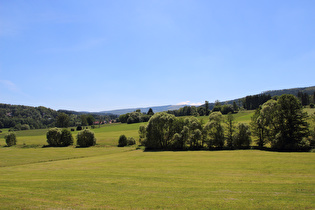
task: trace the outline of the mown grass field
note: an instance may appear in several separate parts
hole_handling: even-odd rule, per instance
[[[62,148],[42,147],[46,142],[46,129],[16,132],[19,145],[12,147],[4,147],[4,141],[3,136],[7,131],[0,134],[0,208],[7,209],[63,209],[67,208],[76,209],[106,208],[111,209],[154,209],[158,208],[167,209],[275,209],[315,209],[315,153],[284,153],[253,150],[218,151],[153,152],[145,152],[134,147],[128,147],[120,148],[116,147],[118,138],[122,134],[138,139],[138,128],[142,124],[113,124],[94,129],[98,146],[87,148],[76,148],[72,146]],[[236,121],[248,123],[253,112],[242,112],[235,115]],[[208,118],[200,117],[206,122]],[[73,132],[74,138],[78,132]]]
[[[15,149],[16,154],[22,153],[20,157],[2,155],[1,160],[9,158],[6,164],[0,168],[0,196],[1,208],[9,209],[60,208],[107,208],[111,209],[132,208],[145,209],[166,208],[195,209],[215,208],[236,209],[258,208],[269,209],[311,209],[315,207],[315,153],[281,153],[251,150],[229,151],[200,151],[178,152],[144,152],[140,150],[134,150],[130,151],[126,148],[99,148],[77,149],[69,146],[69,148]],[[52,156],[47,160],[40,150],[44,150]],[[29,152],[33,154],[31,160],[26,161],[21,157],[29,156]],[[73,152],[79,155],[72,154],[68,158],[64,151]],[[1,148],[1,154],[9,148]],[[64,159],[59,159],[61,154],[65,155]]]

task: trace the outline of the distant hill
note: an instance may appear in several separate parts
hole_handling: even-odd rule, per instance
[[[313,95],[315,91],[315,86],[311,86],[309,87],[296,88],[277,90],[273,90],[265,91],[261,93],[256,94],[256,95],[261,94],[270,94],[271,97],[276,96],[280,96],[284,94],[292,94],[296,96],[298,95],[298,92],[306,93],[309,95]],[[244,97],[226,101],[222,101],[221,104],[233,104],[233,102],[236,102],[238,106],[240,101],[246,97],[246,96]],[[209,103],[209,107],[211,110],[214,106],[214,103]],[[204,106],[203,104],[202,106]]]
[[[171,110],[176,110],[180,108],[184,107],[184,105],[167,105],[165,106],[158,106],[142,108],[136,108],[122,109],[107,111],[102,111],[97,113],[100,114],[109,114],[120,115],[136,111],[138,109],[140,109],[142,113],[143,112],[147,113],[151,107],[154,113],[159,112],[161,112]]]
[[[297,95],[299,91],[303,93],[307,93],[309,95],[313,95],[313,94],[315,91],[315,86],[310,86],[312,87],[296,88],[288,89],[276,90],[272,90],[263,92],[263,94],[270,94],[272,96],[279,96],[283,94],[292,94],[296,96],[297,96]]]
[[[32,128],[41,128],[54,126],[55,120],[59,112],[64,112],[70,115],[73,114],[78,117],[83,114],[104,115],[111,119],[118,117],[115,115],[120,115],[132,112],[138,109],[145,113],[151,108],[153,109],[154,113],[166,111],[171,110],[178,110],[186,105],[174,105],[158,106],[142,108],[134,108],[113,110],[109,111],[95,112],[80,112],[65,110],[60,110],[56,111],[45,107],[33,107],[18,105],[0,104],[0,127],[14,127],[15,125],[19,125],[28,124]],[[315,85],[310,87],[296,88],[277,90],[273,90],[265,91],[259,94],[270,94],[272,98],[274,96],[279,96],[283,94],[292,94],[297,96],[298,92],[306,93],[309,95],[313,95],[315,91]],[[238,103],[243,100],[246,96],[244,98],[240,98],[232,100],[226,101],[221,102],[221,104],[233,104],[235,101],[237,105],[241,105]],[[209,103],[209,108],[213,109],[215,103]]]
[[[140,109],[142,113],[143,112],[148,112],[149,108],[153,108],[154,113],[159,112],[161,112],[171,110],[176,110],[185,106],[186,105],[168,105],[164,106],[159,106],[143,108],[137,108],[122,109],[107,111],[105,111],[93,113],[94,114],[102,115],[103,114],[109,114],[120,115],[132,112],[138,109]],[[295,88],[278,90],[273,90],[265,91],[259,94],[269,94],[272,96],[270,97],[276,96],[280,96],[283,94],[292,94],[296,96],[297,96],[298,92],[300,91],[307,94],[312,95],[315,91],[315,86],[310,86],[312,87]],[[245,98],[247,96],[244,96],[244,98],[239,98],[231,100],[226,101],[222,101],[221,104],[233,104],[233,102],[236,102],[239,106],[239,101]],[[213,103],[209,103],[209,108],[213,110],[215,103],[211,102]],[[203,106],[205,105],[200,105]]]

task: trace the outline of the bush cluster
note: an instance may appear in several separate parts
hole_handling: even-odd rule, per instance
[[[136,142],[134,138],[132,137],[128,137],[128,139],[125,135],[121,135],[119,138],[118,143],[118,147],[122,147],[136,144]]]
[[[50,128],[46,134],[47,140],[47,144],[48,142],[49,146],[54,146],[61,147],[68,146],[73,144],[73,139],[72,135],[70,131],[66,129],[65,128],[61,130],[58,128]]]

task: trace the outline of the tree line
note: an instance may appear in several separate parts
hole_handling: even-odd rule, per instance
[[[34,129],[48,128],[55,127],[65,127],[82,125],[83,126],[92,125],[96,121],[101,122],[114,120],[119,116],[110,114],[106,115],[84,114],[76,112],[61,110],[63,111],[58,111],[48,108],[42,106],[36,107],[18,105],[2,104],[0,102],[0,128],[11,128],[12,131]]]
[[[158,113],[151,117],[147,126],[141,125],[139,128],[140,143],[144,145],[147,150],[172,150],[195,149],[207,148],[210,149],[221,149],[226,148],[230,149],[249,148],[252,141],[252,136],[256,137],[255,142],[261,149],[270,143],[272,149],[282,151],[304,151],[315,147],[315,127],[313,131],[309,129],[309,124],[307,121],[307,113],[303,112],[303,108],[301,102],[293,95],[284,94],[277,99],[279,100],[270,99],[257,109],[249,125],[241,123],[237,125],[231,112],[224,118],[221,112],[217,111],[213,111],[209,116],[209,121],[205,124],[199,121],[196,117],[176,118],[175,115],[168,113]]]
[[[133,112],[120,115],[118,119],[119,122],[124,123],[130,124],[135,123],[144,122],[148,122],[150,118],[154,115],[152,108],[150,108],[147,113],[141,113],[141,112],[140,108]]]

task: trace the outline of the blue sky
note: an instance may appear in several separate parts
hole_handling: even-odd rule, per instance
[[[18,0],[12,1],[0,0],[0,103],[16,104],[82,111],[96,111],[175,104],[199,104],[207,100],[211,102],[233,99],[270,90],[311,86],[315,85],[315,0],[271,0],[248,0],[213,1],[209,0],[135,0],[131,1],[81,0]]]

